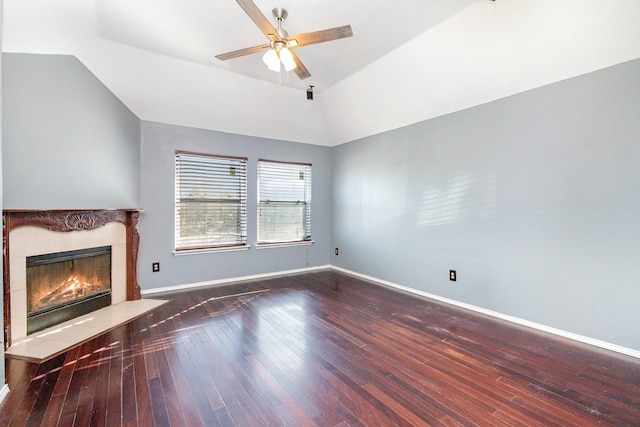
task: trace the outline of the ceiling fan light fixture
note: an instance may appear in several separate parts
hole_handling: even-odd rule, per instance
[[[274,71],[279,72],[280,70],[280,60],[276,51],[275,50],[270,48],[267,51],[263,57],[263,62],[267,65],[268,69]]]
[[[296,68],[297,65],[290,50],[285,46],[281,48],[277,41],[275,45],[268,49],[263,57],[263,62],[267,65],[268,69],[277,72],[281,72],[281,64],[287,72]]]
[[[291,52],[288,48],[284,47],[286,48],[281,49],[279,54],[280,60],[282,63],[286,71],[290,71],[296,68],[296,64],[294,60],[293,56]]]

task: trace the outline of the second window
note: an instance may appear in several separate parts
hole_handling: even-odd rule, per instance
[[[266,160],[258,160],[258,244],[289,243],[311,241],[311,164],[289,163]]]

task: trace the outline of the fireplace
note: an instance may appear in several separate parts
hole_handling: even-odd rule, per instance
[[[27,335],[107,306],[111,305],[111,246],[98,247],[30,256],[26,258],[27,305]]]
[[[59,323],[55,317],[65,312],[59,309],[76,305],[77,300],[88,304],[90,312],[94,310],[92,304],[116,304],[128,300],[141,299],[136,271],[139,237],[136,227],[141,209],[49,211],[27,210],[3,210],[3,248],[4,342],[5,351],[16,340],[20,340],[34,333],[41,326],[26,325],[33,322],[28,318],[37,318],[36,325],[44,313],[53,312],[54,322]],[[32,273],[27,277],[27,264],[31,265],[33,260],[41,268],[66,271],[66,276],[50,280],[49,289],[32,298],[27,296]],[[72,262],[62,261],[57,267],[47,266],[51,258],[51,253],[54,261],[61,253],[63,257],[80,258]],[[91,254],[95,248],[106,251],[105,246],[111,254]],[[80,297],[74,302],[62,296]],[[71,269],[82,274],[70,277]],[[39,303],[55,302],[52,306],[43,306]],[[86,290],[74,292],[79,285]],[[83,287],[75,282],[86,282]],[[29,298],[37,302],[26,302]],[[89,249],[89,255],[83,252]],[[98,287],[97,281],[103,282]]]

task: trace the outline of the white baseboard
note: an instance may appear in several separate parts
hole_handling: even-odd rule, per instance
[[[247,276],[237,277],[201,282],[166,287],[141,290],[141,294],[145,296],[162,293],[200,288],[205,287],[220,286],[242,281],[263,279],[293,274],[305,273],[314,271],[330,269],[331,265],[323,265],[325,266],[320,266],[291,270]]]
[[[407,292],[473,311],[506,321],[538,330],[580,342],[640,359],[640,351],[596,339],[580,335],[512,316],[490,310],[462,302],[446,298],[401,285],[358,273],[339,267],[331,266],[332,269],[378,284]]]
[[[0,390],[0,403],[2,403],[8,394],[10,390],[9,389],[8,384],[4,384],[4,385]]]

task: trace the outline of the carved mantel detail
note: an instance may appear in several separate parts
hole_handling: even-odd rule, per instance
[[[10,246],[9,233],[14,229],[21,226],[35,226],[58,232],[85,231],[96,229],[111,222],[119,222],[125,225],[126,233],[126,294],[127,300],[136,300],[141,298],[140,288],[137,279],[137,262],[139,246],[139,237],[137,226],[141,209],[120,209],[118,210],[51,210],[47,211],[35,210],[4,210],[2,226],[3,236],[3,267],[4,345],[6,350],[11,344],[10,312],[10,275],[9,264]]]
[[[5,214],[10,215],[10,231],[14,228],[25,225],[38,226],[55,231],[74,231],[91,230],[99,227],[114,221],[120,222],[126,225],[126,216],[128,211],[122,211],[109,210],[105,211],[27,211],[17,212],[5,211]]]

